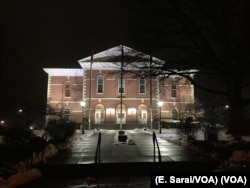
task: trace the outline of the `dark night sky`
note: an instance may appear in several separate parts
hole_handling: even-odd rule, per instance
[[[51,68],[80,68],[77,60],[89,56],[92,46],[95,53],[111,48],[122,43],[131,47],[139,50],[143,44],[136,43],[138,29],[143,25],[148,24],[140,3],[135,0],[128,1],[106,0],[34,0],[3,0],[0,5],[1,25],[1,65],[7,65],[5,69],[1,68],[1,73],[4,77],[0,80],[1,88],[0,93],[1,99],[0,108],[1,116],[8,112],[12,112],[24,105],[31,103],[35,105],[46,104],[47,74],[41,69],[46,67]]]

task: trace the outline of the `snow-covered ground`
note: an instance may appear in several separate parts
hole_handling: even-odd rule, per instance
[[[178,134],[178,129],[172,128],[174,129],[162,129],[162,133],[161,134],[157,134],[157,136],[166,140],[173,140],[180,139],[180,136]],[[226,129],[220,129],[218,132],[218,140],[227,141],[232,141],[233,139],[232,135],[228,134],[226,134]],[[197,131],[196,140],[204,140],[204,133],[205,129],[200,129]],[[243,136],[242,139],[243,141],[247,141],[250,142],[250,135],[248,136]],[[158,131],[155,132],[158,133]]]
[[[17,170],[17,173],[13,175],[9,178],[7,179],[2,179],[4,178],[0,177],[0,188],[12,188],[17,187],[24,184],[39,178],[41,178],[42,175],[40,171],[36,169],[31,169],[27,170],[26,168],[26,164],[24,161],[20,161],[18,165],[17,163],[14,168]],[[56,147],[52,144],[48,144],[44,151],[44,162],[46,162],[46,158],[47,159],[53,156],[58,152],[58,148]],[[40,163],[42,159],[42,153],[36,154],[35,152],[33,155],[33,164]]]
[[[18,173],[12,176],[7,180],[0,177],[0,188],[12,188],[16,187],[39,178],[43,175],[36,169],[26,170],[24,162],[20,162],[16,167],[18,169]],[[45,148],[44,153],[44,158],[45,160],[55,155],[58,151],[60,149],[67,147],[71,147],[76,144],[82,141],[83,136],[79,130],[73,137],[69,139],[67,144],[64,144],[59,147],[55,147],[54,145],[50,144]],[[186,140],[181,137],[178,133],[178,129],[162,129],[162,133],[160,135],[158,130],[155,130],[157,137],[182,146],[186,147]],[[245,163],[250,163],[250,147],[248,151],[235,150],[229,160],[229,165],[235,165]],[[220,130],[218,135],[218,139],[224,141],[233,142],[233,138],[231,135],[225,134],[225,129]],[[204,140],[204,130],[200,129],[197,133],[196,140]],[[39,154],[34,154],[34,160],[33,158],[34,163],[41,161],[41,153]],[[88,137],[92,135],[93,131],[86,130],[84,137]],[[245,136],[241,139],[246,142],[250,142],[250,136]],[[43,133],[43,131],[35,131],[36,135],[41,136]]]
[[[42,175],[40,171],[36,169],[31,169],[27,170],[26,167],[26,163],[22,161],[14,167],[17,171],[17,173],[13,175],[9,178],[4,180],[1,176],[0,179],[0,188],[14,188],[27,183],[33,181],[42,177]],[[65,148],[70,147],[79,142],[82,141],[83,137],[82,136],[81,131],[76,131],[76,133],[73,137],[69,139],[67,143],[57,146],[57,147],[52,144],[48,144],[46,148],[44,150],[44,154],[43,159],[46,164],[46,159],[47,159],[57,154],[59,150]],[[42,159],[42,153],[34,153],[33,156],[33,164],[40,163]],[[43,130],[39,131],[34,131],[35,135],[38,136],[42,136],[44,132]],[[93,131],[86,131],[84,136],[87,137],[91,136],[93,133]]]
[[[243,150],[239,148],[240,149],[235,149],[232,153],[232,154],[228,159],[226,168],[234,167],[241,166],[241,165],[250,164],[250,147],[247,149]],[[161,134],[157,134],[157,137],[182,146],[191,149],[197,150],[197,148],[193,148],[188,145],[186,139],[182,137],[178,134],[178,129],[162,129],[162,133]],[[227,146],[236,142],[230,134],[226,134],[226,129],[220,129],[218,132],[218,140],[221,141],[226,141]],[[196,140],[200,141],[204,140],[204,129],[201,129],[197,131]],[[250,135],[248,136],[242,136],[242,141],[250,144]],[[211,154],[211,156],[213,156],[218,159],[218,157],[217,153]],[[223,168],[225,168],[225,165],[224,167],[222,163],[218,168],[218,169]]]

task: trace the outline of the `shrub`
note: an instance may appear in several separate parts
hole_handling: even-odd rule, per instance
[[[66,122],[63,120],[53,120],[49,121],[47,126],[45,128],[45,132],[50,136],[52,141],[56,144],[57,143],[61,143],[66,142],[66,140],[72,136],[75,132],[77,125],[75,122]]]
[[[197,135],[198,125],[194,123],[191,122],[193,122],[193,118],[192,117],[188,117],[184,120],[186,121],[182,124],[180,126],[179,134],[186,137],[189,140],[195,140]]]
[[[4,134],[6,131],[7,127],[5,126],[1,126],[0,124],[0,135],[4,135]]]
[[[12,175],[16,174],[18,170],[16,169],[11,165],[7,163],[4,164],[4,165],[0,167],[0,177],[6,180],[7,179],[11,177]]]
[[[163,124],[163,128],[179,128],[179,122],[166,122]]]
[[[217,141],[218,139],[218,128],[214,126],[208,126],[205,128],[204,137],[206,141]]]

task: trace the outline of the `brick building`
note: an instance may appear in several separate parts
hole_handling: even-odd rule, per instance
[[[48,109],[51,109],[66,120],[81,123],[83,118],[87,122],[84,122],[86,128],[92,128],[97,126],[116,124],[121,126],[132,125],[152,125],[159,122],[159,118],[166,120],[174,120],[178,119],[178,104],[194,103],[194,87],[188,80],[182,77],[172,76],[162,79],[160,76],[156,77],[146,77],[134,74],[130,71],[124,71],[121,67],[128,64],[125,57],[131,57],[130,60],[134,58],[133,62],[146,65],[150,60],[149,56],[123,45],[120,45],[115,47],[80,60],[78,62],[81,68],[77,69],[59,68],[43,68],[48,75],[47,100]],[[49,113],[47,119],[55,117],[55,114]],[[159,59],[152,57],[152,61],[164,62]],[[162,105],[160,108],[159,103],[160,101]]]

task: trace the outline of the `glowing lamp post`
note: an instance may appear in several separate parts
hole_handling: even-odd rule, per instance
[[[161,108],[163,104],[164,103],[160,101],[158,102],[159,110],[159,132],[161,135],[162,131],[161,118]]]
[[[82,134],[85,134],[84,129],[84,108],[86,104],[83,100],[81,103],[82,111],[82,121],[81,126]]]

